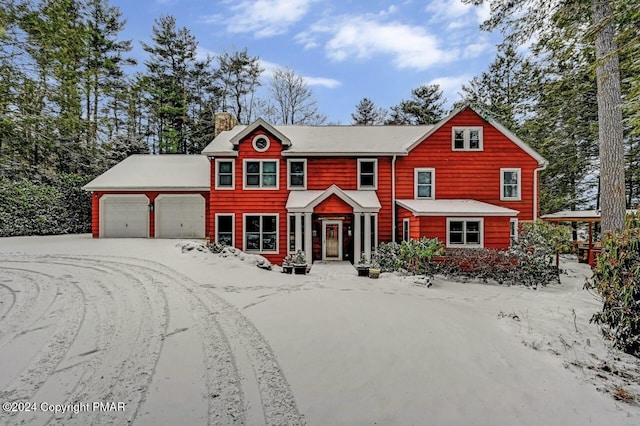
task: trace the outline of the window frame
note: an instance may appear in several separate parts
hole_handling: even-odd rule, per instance
[[[378,158],[358,158],[357,163],[357,190],[378,190]],[[371,162],[374,164],[373,177],[374,182],[372,186],[366,185],[361,185],[361,176],[362,178],[361,167],[362,163],[368,163]]]
[[[521,201],[522,197],[521,196],[522,187],[521,176],[521,168],[500,168],[500,201]],[[517,180],[516,186],[517,194],[515,197],[508,197],[504,195],[505,184],[505,172],[516,172]]]
[[[519,228],[519,225],[518,218],[511,218],[510,221],[510,244],[514,244],[513,243],[518,241],[519,231],[518,226]]]
[[[235,159],[225,158],[215,158],[215,184],[214,186],[216,190],[235,190]],[[220,170],[219,164],[225,162],[231,162],[231,186],[224,186],[219,184]]]
[[[483,137],[483,126],[452,126],[451,141],[451,145],[452,151],[468,151],[475,152],[484,150]],[[470,131],[478,131],[479,139],[479,148],[470,148]],[[455,148],[455,135],[456,131],[463,131],[463,148]]]
[[[280,162],[278,159],[243,159],[243,190],[278,190],[280,185],[280,168],[279,170]],[[260,181],[260,186],[247,186],[247,162],[256,162],[260,163],[259,171]],[[276,169],[275,173],[276,177],[275,182],[275,186],[264,186],[263,181],[263,162],[272,162],[276,164]]]
[[[287,190],[307,190],[307,158],[298,159],[300,158],[291,158],[287,160]],[[295,186],[291,185],[291,163],[296,162],[303,162],[303,186]]]
[[[411,233],[410,235],[411,230],[411,226],[410,219],[408,218],[404,218],[402,222],[402,241],[407,241],[411,240]]]
[[[472,217],[446,217],[446,248],[484,248],[484,218]],[[464,242],[463,244],[451,243],[450,232],[450,222],[463,222],[463,238]],[[467,222],[479,222],[479,244],[471,244],[467,243]]]
[[[220,244],[219,237],[219,217],[226,217],[231,216],[232,220],[231,237],[231,247],[235,247],[235,213],[215,213],[215,242]]]
[[[292,229],[291,224],[291,219],[294,218],[294,223],[296,217],[296,213],[287,213],[287,254],[296,254],[296,249],[292,250],[290,245],[292,235],[294,239],[294,247],[295,245],[295,237],[296,239],[295,231],[295,222]],[[300,216],[301,222],[301,229],[302,237],[301,235],[302,242],[303,248],[305,244],[304,240],[306,237],[306,232],[305,215]]]
[[[266,152],[270,147],[270,141],[269,137],[263,134],[258,134],[253,138],[252,143],[253,149],[257,152]],[[262,148],[257,147],[256,142],[261,139],[265,139],[267,143],[265,147],[265,148],[260,149]]]
[[[435,177],[435,168],[414,168],[414,199],[419,200],[417,199],[431,200],[435,199],[435,184],[436,186]],[[419,197],[418,178],[420,172],[431,172],[431,197]],[[427,185],[426,183],[422,185]]]
[[[257,213],[243,213],[243,221],[242,225],[243,229],[243,251],[250,253],[279,254],[279,245],[280,241],[279,236],[280,228],[279,217],[279,213]],[[260,250],[251,250],[247,248],[247,217],[251,216],[260,216],[260,229],[259,233],[260,237]],[[266,216],[272,216],[276,218],[275,241],[275,250],[263,250],[262,246],[263,234],[263,218]]]

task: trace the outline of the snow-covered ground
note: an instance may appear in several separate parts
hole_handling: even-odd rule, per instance
[[[178,240],[96,240],[84,235],[76,236],[0,238],[0,402],[22,412],[0,412],[0,424],[168,424],[283,424],[586,425],[640,425],[640,361],[608,348],[589,319],[598,309],[598,299],[581,288],[590,271],[587,266],[566,261],[562,285],[535,290],[473,283],[463,284],[437,280],[431,289],[416,285],[413,278],[384,274],[377,280],[357,277],[351,265],[315,265],[306,277],[256,269],[250,258],[222,257],[194,250],[183,253]]]

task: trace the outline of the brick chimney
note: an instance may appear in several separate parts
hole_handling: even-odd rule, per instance
[[[238,121],[232,113],[226,112],[215,112],[214,133],[214,137],[217,137],[221,132],[230,130],[240,123]]]

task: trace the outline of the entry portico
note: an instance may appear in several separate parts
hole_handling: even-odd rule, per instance
[[[289,251],[301,250],[314,259],[331,260],[358,260],[363,252],[368,260],[377,243],[377,216],[382,206],[374,190],[344,190],[335,184],[324,190],[307,190],[291,191],[287,199],[286,208],[289,215]]]

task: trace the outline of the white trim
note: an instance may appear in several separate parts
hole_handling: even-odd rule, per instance
[[[517,241],[519,236],[519,232],[518,225],[519,227],[518,219],[516,218],[511,218],[510,221],[510,242]],[[514,232],[512,235],[511,231],[511,228],[512,224],[515,224]]]
[[[410,234],[411,229],[410,228],[410,219],[405,217],[402,221],[402,241],[407,241],[411,239]],[[405,229],[406,231],[406,240],[405,237]]]
[[[414,168],[414,199],[435,199],[435,187],[436,183],[435,180],[436,175],[435,168]],[[418,174],[421,172],[431,172],[431,197],[419,197],[418,186]]]
[[[253,138],[252,143],[253,149],[258,152],[266,152],[270,147],[270,141],[269,137],[263,134],[258,134]],[[266,145],[264,148],[260,148],[256,145],[257,141],[262,139],[266,140]]]
[[[363,206],[351,197],[343,190],[334,183],[332,186],[323,191],[318,191],[318,195],[306,205],[302,207],[297,206],[293,207],[286,206],[288,212],[292,213],[295,212],[312,213],[316,207],[332,195],[336,195],[342,200],[351,206],[354,214],[356,213],[369,212],[374,213],[380,211],[381,207]],[[368,191],[367,189],[362,191]],[[372,189],[371,192],[375,192]]]
[[[451,145],[452,151],[473,151],[471,152],[483,151],[484,146],[483,143],[483,126],[452,126],[451,139]],[[470,148],[470,131],[478,131],[479,135],[479,148]],[[463,131],[463,136],[464,140],[463,144],[463,148],[455,148],[455,131]]]
[[[237,246],[234,244],[236,243],[235,238],[235,214],[233,213],[215,213],[215,242],[219,244],[218,234],[219,224],[218,220],[220,216],[231,216],[232,218],[231,246],[233,247]]]
[[[242,250],[248,253],[273,254],[279,254],[279,246],[280,242],[279,237],[280,237],[279,232],[280,230],[279,213],[259,212],[253,212],[251,213],[243,213],[242,226],[243,231],[242,244]],[[246,216],[258,216],[262,217],[267,216],[276,216],[276,249],[275,251],[253,250],[247,250],[246,243]],[[260,236],[263,232],[262,230],[263,226],[262,218],[260,224]]]
[[[241,140],[260,127],[263,127],[266,131],[270,133],[277,139],[285,146],[291,146],[291,141],[283,134],[279,131],[273,126],[261,118],[259,118],[251,124],[247,126],[242,130],[231,138],[230,141],[232,145],[237,146]]]
[[[161,213],[161,209],[158,208],[159,203],[162,199],[171,198],[191,198],[198,197],[203,200],[203,212],[202,210],[203,220],[201,234],[203,236],[197,238],[205,238],[206,234],[206,198],[200,194],[159,194],[154,200],[154,217],[155,231],[154,238],[173,238],[171,237],[166,237],[162,236],[160,231]],[[175,238],[186,238],[184,237],[172,237]]]
[[[522,186],[521,177],[521,168],[500,168],[500,201],[521,201],[521,190]],[[504,172],[516,172],[517,176],[517,195],[514,197],[506,197],[504,194],[504,187],[505,183],[504,178]]]
[[[378,190],[378,158],[357,158],[357,189],[360,190],[362,189],[367,190]],[[364,162],[374,162],[374,186],[361,186],[361,164]]]
[[[343,260],[343,220],[322,220],[322,260]],[[338,258],[333,257],[329,258],[326,255],[326,227],[329,223],[330,225],[337,224],[338,226]]]
[[[286,238],[287,254],[293,254],[300,250],[307,254],[306,245],[306,241],[302,240],[302,228],[304,227],[305,240],[307,239],[307,234],[308,232],[306,224],[308,215],[304,213],[297,212],[293,213],[287,213],[287,229]],[[290,239],[293,230],[295,241],[293,250],[290,249]],[[294,230],[291,229],[291,217],[295,218]]]
[[[476,217],[446,217],[446,248],[484,248],[484,218]],[[463,239],[465,239],[465,244],[450,244],[450,221],[458,222],[464,222],[463,229]],[[479,222],[479,236],[480,244],[466,244],[466,222]]]
[[[231,158],[216,158],[215,161],[214,180],[215,178],[214,188],[217,190],[235,190],[235,159]],[[219,186],[219,162],[232,162],[231,169],[231,177],[232,181],[231,186]]]
[[[104,203],[106,199],[111,198],[120,198],[125,197],[129,198],[138,197],[145,197],[147,205],[151,202],[146,194],[105,194],[100,197],[99,204],[99,238],[104,238],[104,221],[105,217],[104,210]],[[150,225],[149,212],[147,208],[147,223],[146,230],[147,228],[146,238],[150,238]]]
[[[287,158],[287,190],[306,190],[307,188],[307,158]],[[290,182],[290,164],[293,162],[303,162],[303,186],[291,186]]]
[[[280,164],[279,159],[254,159],[248,158],[243,160],[243,174],[242,178],[243,186],[243,190],[279,190],[280,172],[279,168]],[[263,167],[262,162],[276,162],[276,183],[275,187],[267,187],[263,186]],[[246,176],[247,174],[247,162],[260,162],[260,170],[259,174],[260,178],[260,186],[247,186]]]

